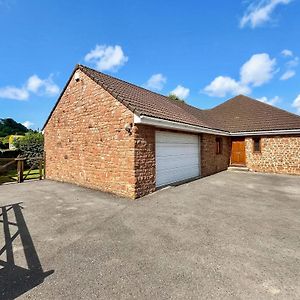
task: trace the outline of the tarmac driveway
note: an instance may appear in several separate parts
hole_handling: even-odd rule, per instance
[[[162,190],[137,201],[131,201],[103,193],[67,184],[45,181],[0,186],[0,205],[15,204],[0,208],[1,220],[0,227],[0,299],[13,299],[18,296],[28,299],[171,299],[227,298],[246,299],[300,299],[300,177],[231,172],[223,172],[218,174],[183,185]]]

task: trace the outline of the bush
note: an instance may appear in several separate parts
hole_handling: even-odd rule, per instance
[[[9,147],[9,136],[5,136],[7,137],[0,137],[0,149],[8,149]]]
[[[39,157],[43,157],[44,149],[44,137],[42,133],[36,132],[29,132],[21,139],[17,139],[14,144],[16,148],[20,151],[22,157],[26,157],[27,159],[27,163],[32,166],[34,164],[36,167],[38,164],[35,158]]]
[[[24,134],[23,136],[21,135],[10,135],[8,140],[9,142],[9,149],[14,150],[15,150],[16,146],[15,148],[15,144],[17,143],[17,140],[24,138]]]
[[[6,145],[3,143],[3,139],[1,137],[0,139],[0,149],[6,149],[8,145]]]
[[[17,158],[20,153],[20,151],[18,150],[1,149],[0,149],[0,158]]]

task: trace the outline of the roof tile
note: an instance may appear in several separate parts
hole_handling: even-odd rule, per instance
[[[77,65],[75,69],[79,69],[110,93],[132,111],[137,114],[203,127],[222,130],[234,133],[243,132],[274,130],[279,130],[300,129],[300,117],[288,112],[242,95],[237,96],[212,109],[202,110],[187,104],[183,102],[175,101],[167,97],[97,71],[82,65]]]

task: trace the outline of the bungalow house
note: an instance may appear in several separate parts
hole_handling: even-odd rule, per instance
[[[227,169],[230,165],[246,167],[253,171],[290,174],[300,174],[300,117],[296,115],[260,102],[245,96],[239,95],[212,109],[202,110],[107,75],[81,65],[77,65],[46,122],[44,127],[46,160],[46,175],[48,179],[68,182],[117,194],[132,198],[137,198],[150,193],[163,186],[209,175]]]

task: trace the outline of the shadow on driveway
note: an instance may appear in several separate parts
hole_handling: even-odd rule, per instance
[[[6,260],[0,259],[0,299],[6,299],[4,300],[14,299],[38,285],[42,283],[46,277],[50,275],[54,272],[53,270],[46,272],[43,271],[41,264],[22,212],[23,207],[19,203],[15,203],[0,207],[0,221],[3,225],[4,239],[4,245],[0,245],[1,248],[0,253],[0,257],[6,255]],[[25,260],[27,265],[26,267],[17,265],[15,259],[13,243],[17,240],[18,237],[20,239]]]

